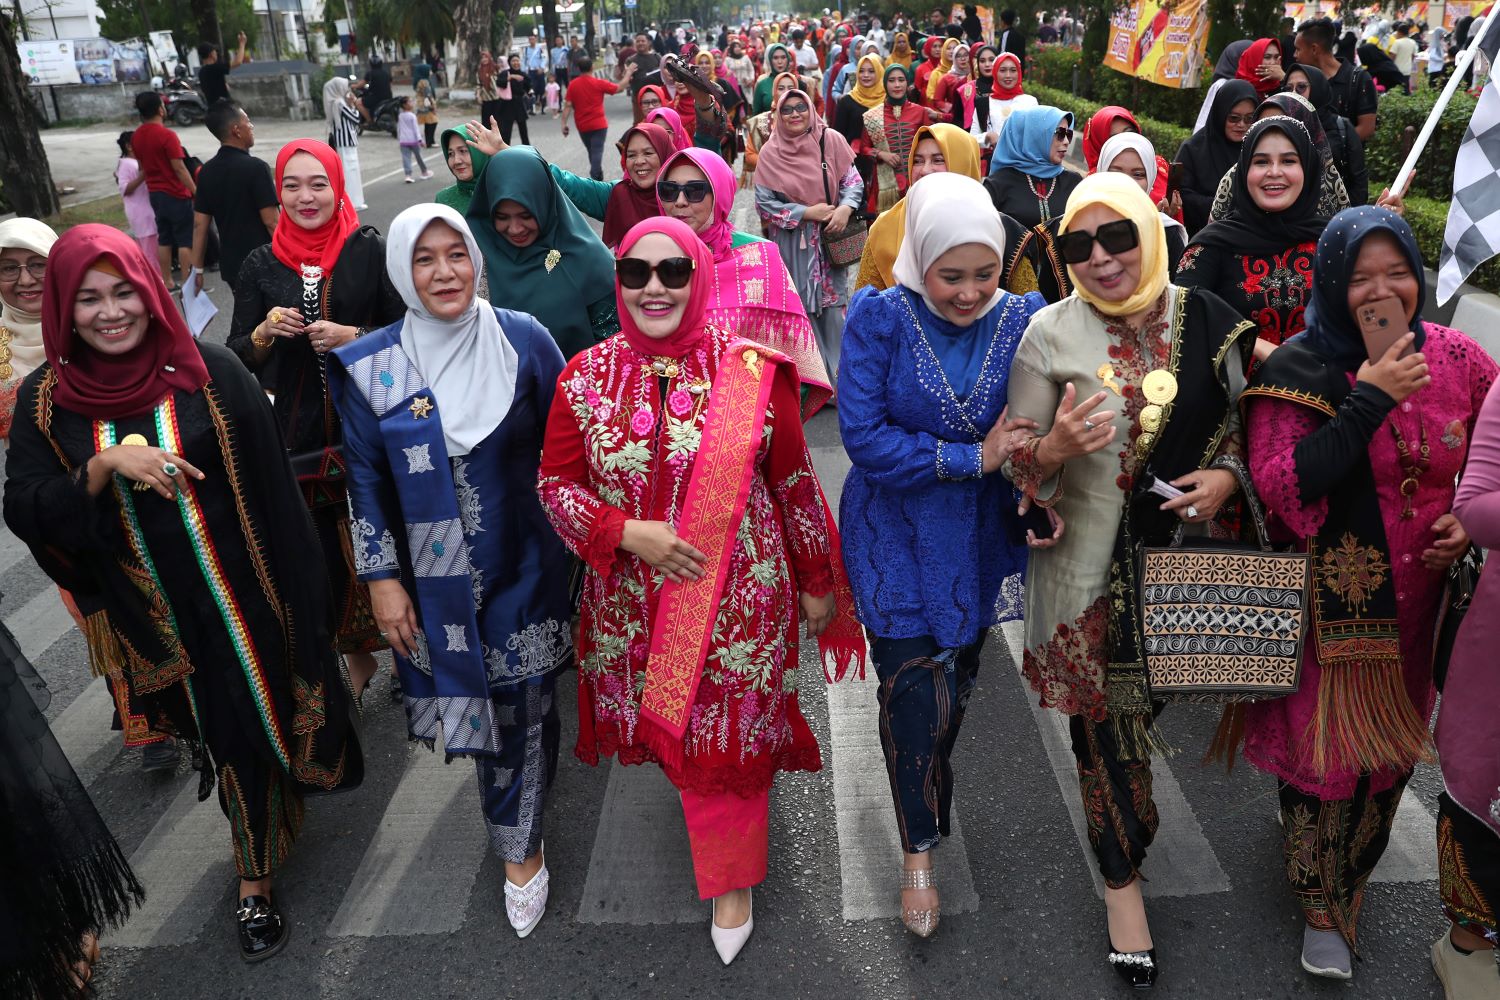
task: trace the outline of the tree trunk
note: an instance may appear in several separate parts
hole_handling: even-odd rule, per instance
[[[542,0],[541,4],[545,29],[545,36],[544,41],[549,50],[553,45],[555,40],[561,33],[559,18],[555,0]],[[550,60],[546,76],[551,77]]]
[[[488,45],[491,19],[491,0],[461,0],[454,10],[454,19],[457,38],[457,59],[449,74],[450,86],[471,87],[477,82],[475,75],[480,59],[480,50]]]
[[[585,49],[590,55],[600,59],[599,69],[602,75],[603,69],[602,59],[597,54],[594,24],[595,5],[594,0],[585,0],[583,8],[583,14],[585,21],[585,28],[584,37]]]
[[[189,0],[199,43],[207,41],[219,48],[224,58],[228,58],[223,42],[217,11],[213,0]],[[270,13],[270,17],[276,17],[275,13]],[[195,43],[190,43],[189,48]]]
[[[41,116],[28,95],[29,81],[22,71],[12,21],[8,15],[0,13],[0,193],[18,215],[39,218],[55,214],[60,208],[47,158],[40,136]]]

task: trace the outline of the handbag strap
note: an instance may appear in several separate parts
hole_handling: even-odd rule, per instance
[[[821,175],[827,203],[832,207],[834,203],[833,196],[829,181],[829,166],[826,160],[825,144],[826,128],[820,133],[818,142],[819,146]]]
[[[1245,508],[1250,515],[1260,549],[1265,552],[1273,551],[1269,540],[1265,510],[1253,486],[1247,469],[1239,459],[1232,455],[1222,455],[1209,464],[1209,469],[1217,469],[1230,472],[1236,479],[1245,502]],[[1171,546],[1178,547],[1183,543],[1185,523],[1179,523],[1174,531]]]

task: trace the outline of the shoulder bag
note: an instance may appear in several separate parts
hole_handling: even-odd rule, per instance
[[[821,240],[824,253],[831,266],[840,268],[850,266],[861,261],[868,233],[868,222],[856,213],[852,213],[844,229],[836,234],[828,233],[825,222]],[[819,147],[822,177],[827,203],[832,206],[837,206],[837,179],[830,180],[830,170],[824,149],[825,132],[819,136]]]

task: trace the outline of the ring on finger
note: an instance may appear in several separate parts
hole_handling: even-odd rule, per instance
[[[1096,425],[1090,419],[1085,419],[1084,423],[1084,427],[1086,431],[1090,431],[1094,430]]]
[[[277,325],[281,324],[282,314],[279,310],[272,310],[269,318],[272,325]]]
[[[1195,505],[1189,505],[1186,509],[1186,514],[1189,519],[1195,519],[1200,515]]]
[[[180,471],[179,467],[174,463],[170,461],[165,461],[162,467],[162,473],[170,478],[177,476]]]

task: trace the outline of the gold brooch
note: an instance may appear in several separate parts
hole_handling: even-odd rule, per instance
[[[742,358],[746,366],[755,377],[759,378],[761,373],[761,360],[758,351],[751,349],[747,349],[742,354]]]
[[[651,367],[655,375],[664,378],[676,378],[680,373],[681,369],[678,359],[667,357],[653,357],[650,362]]]
[[[1142,408],[1138,417],[1141,428],[1145,431],[1154,433],[1160,431],[1164,410],[1161,405],[1151,403]]]
[[[1164,369],[1157,369],[1148,373],[1142,380],[1142,390],[1148,401],[1155,404],[1164,405],[1174,400],[1178,392],[1178,383],[1175,377],[1171,372]]]
[[[549,274],[560,263],[562,256],[560,252],[555,249],[549,250],[544,259],[544,265],[545,269]]]
[[[146,437],[138,433],[130,433],[116,443],[121,445],[145,447],[149,447],[149,443]],[[131,484],[134,491],[142,492],[151,488],[149,484],[144,482],[136,481]]]
[[[424,396],[419,396],[414,399],[409,408],[416,419],[429,417],[433,407],[433,405],[429,398]]]
[[[1122,395],[1120,386],[1114,379],[1115,371],[1111,363],[1105,362],[1099,366],[1096,375],[1103,387],[1112,391],[1118,396]]]

